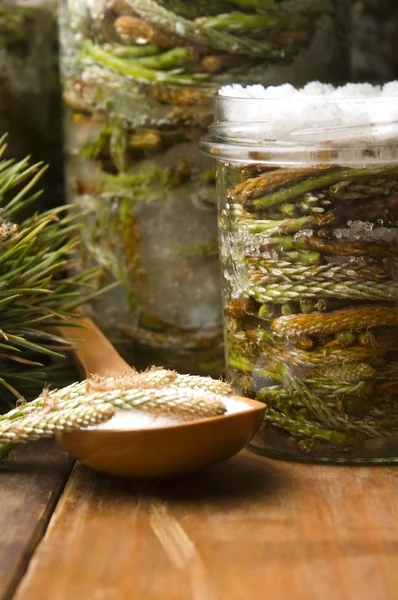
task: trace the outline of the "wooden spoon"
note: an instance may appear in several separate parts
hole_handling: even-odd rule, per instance
[[[119,354],[111,343],[90,318],[82,315],[76,319],[76,324],[81,326],[77,328],[65,327],[57,327],[57,333],[61,334],[65,339],[70,339],[73,345],[72,351],[79,368],[82,376],[86,378],[92,375],[106,376],[111,375],[117,376],[135,371]]]
[[[180,475],[204,468],[231,457],[247,445],[262,424],[265,410],[265,404],[246,398],[234,396],[235,400],[248,405],[243,410],[222,416],[147,429],[126,430],[106,429],[93,429],[61,434],[56,437],[61,446],[81,462],[95,469],[109,474],[127,477],[150,478]],[[82,316],[75,320],[82,328],[59,327],[57,331],[66,338],[73,339],[73,350],[74,356],[84,376],[95,375],[105,376],[126,374],[134,370],[120,356],[112,345],[90,318]]]

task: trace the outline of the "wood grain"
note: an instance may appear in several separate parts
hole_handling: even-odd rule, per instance
[[[52,600],[231,600],[313,600],[381,600],[398,598],[398,479],[394,468],[360,468],[301,465],[272,461],[245,452],[233,459],[203,474],[177,481],[152,484],[134,483],[100,475],[80,465],[76,466],[43,540],[16,595],[15,600],[42,600],[43,594]]]
[[[72,467],[72,461],[53,441],[46,441],[20,446],[11,454],[10,458],[0,463],[0,573],[0,599],[5,600],[11,597],[21,577],[26,569],[29,560],[46,527]]]

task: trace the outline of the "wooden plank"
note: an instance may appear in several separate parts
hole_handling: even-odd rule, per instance
[[[44,537],[14,600],[42,600],[43,594],[52,600],[206,600],[258,600],[271,597],[275,600],[376,600],[395,599],[398,587],[398,479],[394,468],[357,468],[302,465],[271,461],[246,452],[206,473],[178,481],[150,484],[127,482],[100,475],[80,466],[76,466]]]
[[[11,454],[10,458],[0,463],[0,496],[1,500],[0,519],[0,599],[5,600],[11,597],[26,569],[30,558],[45,530],[54,508],[71,470],[73,462],[53,441],[44,441],[20,446]]]

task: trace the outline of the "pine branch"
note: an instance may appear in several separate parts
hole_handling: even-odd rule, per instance
[[[34,381],[41,389],[46,379],[46,370],[50,365],[49,358],[62,357],[67,345],[63,339],[49,332],[49,327],[67,323],[72,314],[72,307],[84,303],[88,297],[98,294],[93,287],[96,270],[73,275],[73,257],[79,242],[79,216],[65,206],[41,213],[34,213],[27,217],[22,216],[28,206],[35,204],[41,193],[35,189],[47,168],[40,163],[30,166],[28,158],[18,161],[4,158],[6,146],[4,136],[0,141],[0,370],[0,406],[30,391],[36,395]]]
[[[275,320],[272,324],[272,329],[277,335],[291,338],[302,335],[325,335],[337,332],[337,331],[367,329],[373,327],[390,325],[394,326],[398,325],[398,309],[396,306],[384,305],[355,307],[339,310],[328,313],[314,313],[310,315],[302,314],[281,317]]]
[[[0,426],[10,421],[16,421],[27,416],[32,415],[45,408],[56,411],[76,408],[86,404],[96,405],[106,403],[116,408],[127,411],[133,409],[145,411],[157,415],[176,416],[181,420],[219,416],[227,412],[221,396],[204,389],[198,389],[180,388],[174,385],[169,385],[157,388],[145,387],[142,383],[135,386],[132,378],[131,384],[124,388],[117,387],[117,381],[106,390],[100,381],[99,387],[92,381],[75,383],[59,390],[45,391],[35,400],[15,408],[0,418]]]
[[[276,45],[266,41],[259,42],[253,39],[242,36],[236,36],[224,31],[219,31],[213,28],[209,28],[197,21],[192,21],[176,14],[166,9],[153,0],[140,0],[139,4],[132,0],[126,0],[133,10],[144,19],[159,26],[167,31],[174,33],[178,33],[183,32],[184,37],[190,39],[194,42],[215,47],[226,52],[244,54],[252,56],[272,57],[277,56],[279,59],[283,50]]]
[[[93,406],[86,404],[74,408],[66,408],[62,410],[45,413],[36,413],[24,419],[20,419],[13,421],[3,421],[0,426],[0,444],[6,444],[10,442],[14,444],[24,441],[31,441],[49,437],[53,437],[56,433],[63,432],[70,432],[101,424],[107,421],[113,416],[115,411],[109,404],[104,403]]]
[[[280,304],[294,300],[298,300],[306,298],[341,298],[364,300],[398,301],[398,285],[393,281],[385,283],[375,282],[371,280],[346,279],[345,281],[325,280],[315,278],[299,282],[288,282],[272,283],[265,285],[255,285],[250,287],[245,293],[260,303],[272,302]]]

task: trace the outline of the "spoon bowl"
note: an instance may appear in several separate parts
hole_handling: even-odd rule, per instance
[[[167,425],[156,426],[156,421],[150,428],[138,429],[116,429],[98,428],[58,434],[57,439],[60,445],[75,458],[91,468],[112,475],[145,479],[175,476],[186,474],[208,467],[231,457],[245,447],[253,437],[261,425],[265,411],[265,405],[250,399],[236,396],[232,399],[247,405],[238,411],[221,416]],[[87,377],[94,374],[102,376],[122,375],[132,371],[131,367],[120,357],[115,349],[91,320],[86,317],[80,317],[77,323],[83,326],[74,332],[73,352],[83,374]],[[70,336],[70,328],[62,328],[60,332],[66,337]]]
[[[230,458],[248,444],[262,423],[265,409],[264,405],[256,401],[240,398],[239,401],[247,403],[247,409],[224,416],[197,420],[178,424],[133,430],[118,430],[94,429],[63,434],[58,435],[58,440],[62,447],[84,464],[104,473],[126,477],[143,478],[156,478],[181,475],[196,471]]]

